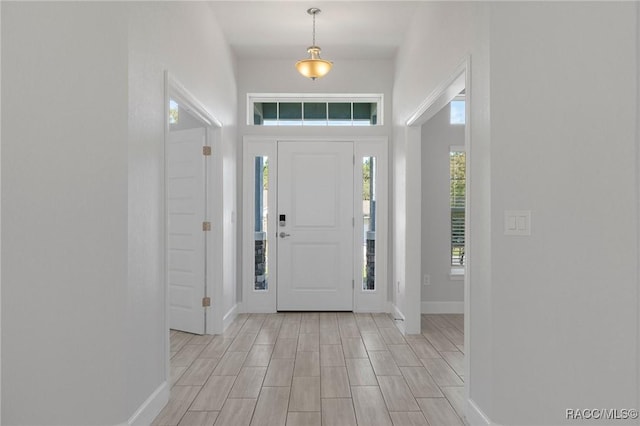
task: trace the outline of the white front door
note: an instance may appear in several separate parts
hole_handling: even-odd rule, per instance
[[[205,234],[203,230],[203,222],[205,215],[206,198],[205,183],[205,158],[202,154],[205,141],[205,128],[171,131],[167,148],[168,200],[168,256],[169,320],[170,328],[203,335],[205,324],[205,312],[202,306],[205,286]]]
[[[278,145],[278,176],[277,243],[278,259],[277,310],[353,310],[353,234],[354,230],[353,197],[353,143],[339,142],[296,142],[280,141]]]

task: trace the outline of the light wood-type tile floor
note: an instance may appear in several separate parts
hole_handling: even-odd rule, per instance
[[[199,336],[172,330],[170,334],[171,352],[171,396],[168,404],[152,424],[159,426],[244,426],[272,425],[277,426],[314,425],[336,426],[419,425],[446,426],[463,425],[464,392],[463,387],[463,316],[454,314],[422,315],[422,334],[402,336],[389,315],[324,312],[256,314],[240,314],[223,335]]]

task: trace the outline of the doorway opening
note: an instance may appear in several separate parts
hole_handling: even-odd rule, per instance
[[[422,275],[421,314],[464,314],[464,280],[467,258],[465,247],[466,199],[466,167],[464,98],[464,90],[421,126],[422,185],[421,246],[421,269]]]
[[[167,366],[169,355],[169,330],[178,330],[196,334],[209,334],[220,332],[222,325],[218,306],[222,289],[214,284],[221,282],[222,270],[220,259],[220,227],[215,224],[219,222],[221,206],[218,195],[220,190],[218,176],[220,168],[219,148],[221,125],[179,82],[166,71],[164,108],[165,123],[164,164],[165,174],[164,215],[165,219],[164,238],[165,321],[167,332]]]
[[[460,113],[464,113],[464,124],[462,144],[458,142],[444,146],[443,167],[449,170],[449,180],[442,192],[450,198],[442,207],[449,219],[445,237],[449,239],[448,244],[444,244],[443,257],[448,269],[450,284],[460,286],[454,281],[463,280],[462,302],[431,304],[426,299],[426,310],[432,309],[432,313],[453,315],[454,322],[463,323],[464,328],[450,337],[452,344],[464,343],[457,348],[465,353],[459,355],[458,366],[463,366],[464,382],[464,397],[469,400],[469,376],[471,331],[470,326],[470,297],[471,269],[473,262],[470,250],[473,234],[469,225],[470,209],[471,168],[472,162],[470,133],[471,90],[470,57],[466,57],[448,78],[426,98],[417,110],[407,121],[407,176],[423,176],[422,159],[422,152],[425,147],[423,133],[430,134],[431,125],[453,112],[457,116],[449,115],[449,124],[460,120]],[[422,189],[424,179],[420,178],[411,190],[424,195],[417,200],[410,201],[407,196],[407,229],[421,230],[418,237],[407,234],[407,250],[414,250],[420,255],[407,258],[406,267],[406,280],[416,285],[406,285],[405,303],[407,332],[421,332],[421,318],[423,310],[422,290],[430,285],[431,278],[428,271],[423,270],[423,227],[430,226],[423,222],[423,205],[426,188]],[[464,188],[454,188],[461,170],[452,170],[456,167],[464,169]],[[456,312],[463,312],[463,318]],[[462,136],[458,132],[457,141]],[[449,286],[448,290],[452,290],[454,286]],[[464,101],[453,106],[458,101]],[[459,110],[452,111],[452,107]]]

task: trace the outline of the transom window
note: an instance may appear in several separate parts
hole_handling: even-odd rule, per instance
[[[249,94],[247,108],[248,114],[247,125],[278,126],[373,126],[382,124],[382,95],[340,95],[332,94],[312,95],[308,94],[304,95],[286,94],[277,95]]]

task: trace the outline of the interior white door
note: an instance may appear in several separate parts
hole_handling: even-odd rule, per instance
[[[205,184],[205,157],[201,154],[205,143],[205,128],[171,131],[167,151],[168,195],[168,260],[169,314],[170,328],[203,335],[205,324],[205,312],[202,304],[205,288],[205,235],[202,224],[205,216],[206,197]]]
[[[277,310],[353,310],[353,144],[342,142],[283,142],[278,143],[278,257]],[[280,223],[284,214],[284,226]]]

